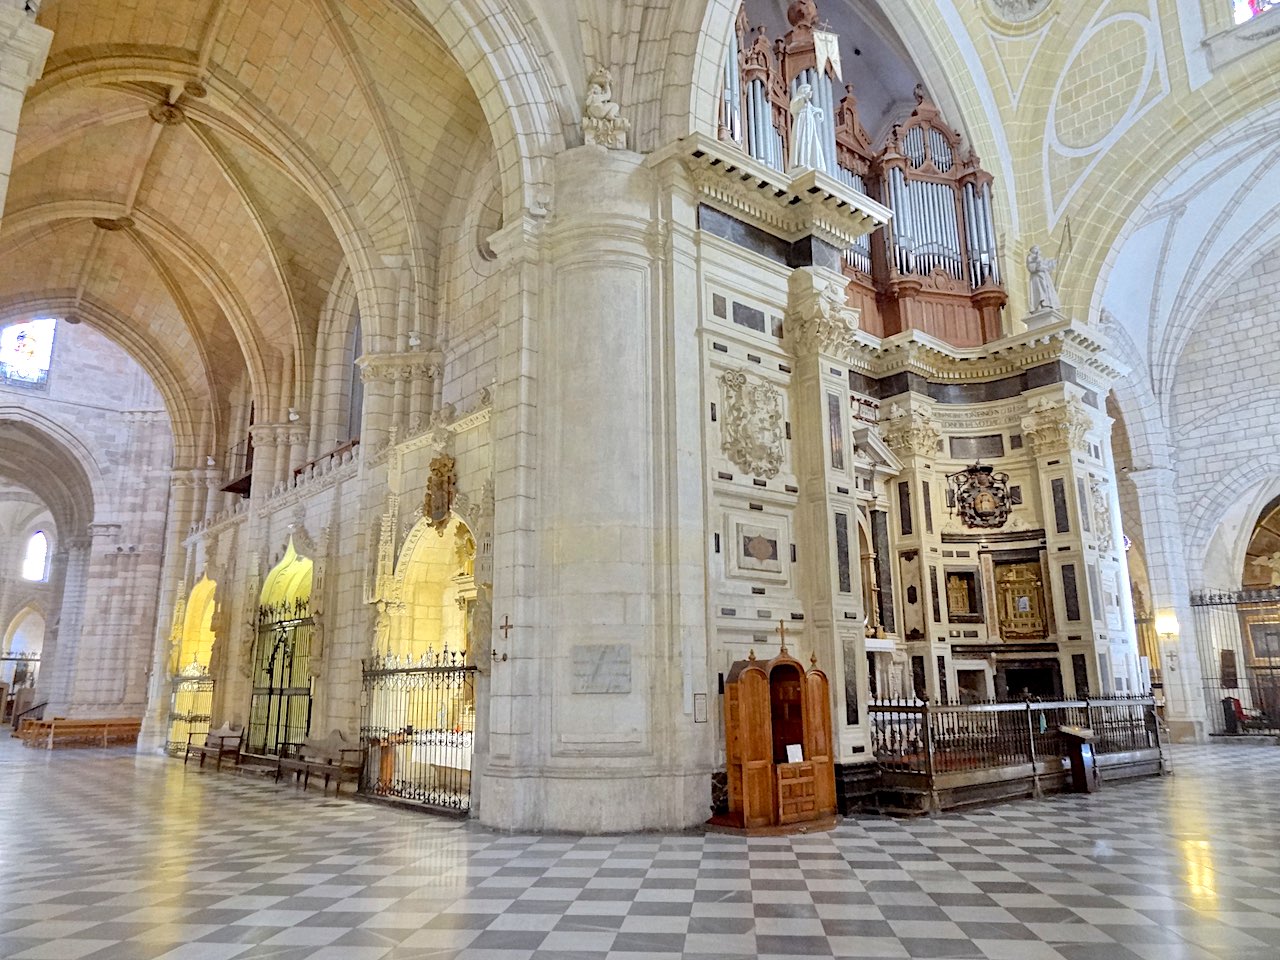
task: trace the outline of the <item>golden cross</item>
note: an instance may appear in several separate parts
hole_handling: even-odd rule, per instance
[[[779,625],[776,632],[777,632],[780,638],[781,653],[785,654],[788,653],[786,642],[786,630],[785,621],[779,619]]]

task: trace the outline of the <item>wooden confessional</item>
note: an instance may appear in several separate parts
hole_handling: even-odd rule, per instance
[[[729,803],[729,813],[712,824],[754,832],[781,833],[833,826],[836,812],[833,746],[828,677],[815,666],[808,670],[783,647],[778,656],[765,662],[752,658],[734,663],[725,682],[724,707]]]

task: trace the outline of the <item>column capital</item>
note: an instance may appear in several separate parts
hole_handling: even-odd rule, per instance
[[[1095,424],[1081,400],[1073,396],[1068,396],[1060,401],[1042,398],[1032,402],[1027,416],[1022,418],[1021,425],[1024,438],[1030,445],[1035,456],[1039,457],[1066,453],[1070,451],[1083,449],[1087,433]]]
[[[1134,483],[1140,492],[1144,492],[1153,488],[1172,485],[1176,477],[1174,469],[1170,466],[1161,465],[1129,470],[1125,475]]]
[[[787,347],[797,360],[822,354],[846,361],[855,348],[855,336],[860,318],[859,311],[848,306],[846,298],[846,281],[840,274],[822,267],[811,266],[794,269],[788,280],[789,298],[785,327]]]

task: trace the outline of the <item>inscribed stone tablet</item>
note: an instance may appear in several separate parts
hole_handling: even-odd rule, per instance
[[[573,692],[581,694],[626,693],[631,692],[631,668],[630,647],[624,644],[612,645],[575,645],[571,651],[573,675]]]

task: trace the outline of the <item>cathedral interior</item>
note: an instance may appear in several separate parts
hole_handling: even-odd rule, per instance
[[[816,956],[1004,960],[1227,960],[1280,955],[1280,861],[1274,803],[1280,772],[1280,354],[1280,189],[1280,1],[1261,0],[116,0],[0,0],[0,820],[14,855],[0,871],[0,956],[35,959],[583,960]]]

